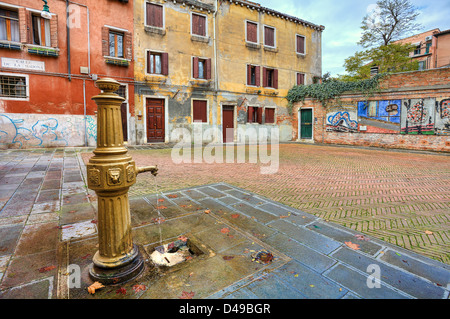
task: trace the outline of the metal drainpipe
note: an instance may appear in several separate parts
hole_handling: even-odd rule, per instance
[[[218,10],[218,0],[216,0],[215,3],[215,11],[213,15],[213,30],[214,58],[214,104],[216,105],[217,109],[218,110],[219,110],[219,106],[217,104],[217,98],[219,86],[218,71],[217,50],[216,28],[216,22]],[[218,142],[220,134],[219,135],[219,136],[215,136],[214,139],[217,143]],[[216,132],[218,132],[218,122],[217,124],[217,128]],[[218,120],[216,116],[216,118],[216,123]]]
[[[87,115],[86,98],[86,86],[85,79],[83,79],[83,93],[84,111],[84,130],[85,144],[86,148],[88,145],[87,128]]]
[[[68,68],[68,78],[70,82],[71,80],[71,66],[70,47],[70,35],[69,16],[69,0],[66,0],[66,24],[67,42],[67,50]]]

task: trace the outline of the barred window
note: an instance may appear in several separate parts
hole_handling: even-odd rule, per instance
[[[0,75],[0,97],[19,98],[27,98],[27,81],[25,77],[14,76]]]

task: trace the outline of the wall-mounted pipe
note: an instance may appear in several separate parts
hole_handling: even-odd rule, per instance
[[[68,78],[70,82],[71,80],[71,65],[70,46],[70,33],[69,14],[69,0],[66,0],[66,28],[67,48],[67,54],[68,74]]]

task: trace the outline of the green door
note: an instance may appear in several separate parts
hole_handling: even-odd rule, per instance
[[[301,118],[300,127],[300,138],[303,139],[312,139],[312,109],[301,109],[300,112],[300,120]]]

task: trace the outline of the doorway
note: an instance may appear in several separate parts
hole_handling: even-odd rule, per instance
[[[147,98],[146,101],[147,123],[147,143],[158,142],[165,142],[165,108],[164,110],[165,103],[165,99],[159,99]]]
[[[225,104],[222,108],[222,123],[223,143],[227,143],[234,142],[234,106],[226,105]]]
[[[312,139],[313,137],[313,110],[311,109],[300,109],[300,115],[299,113],[300,123],[300,134],[299,138],[302,139]]]

